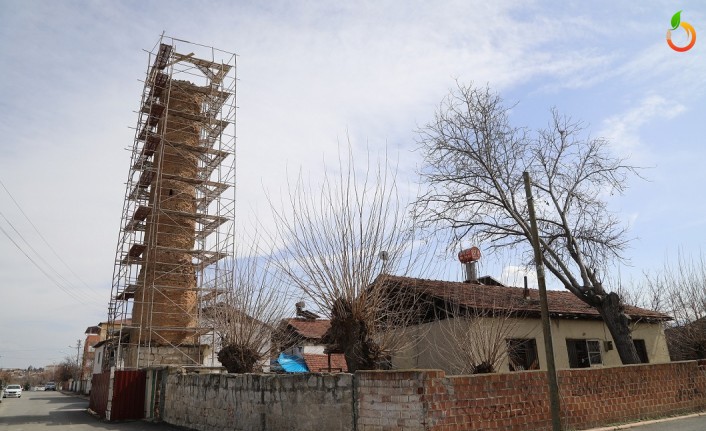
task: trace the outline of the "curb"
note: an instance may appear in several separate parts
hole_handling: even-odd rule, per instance
[[[611,431],[624,430],[640,426],[660,423],[669,422],[674,420],[691,418],[695,417],[706,416],[706,412],[700,412],[682,416],[677,416],[659,419],[637,422],[626,424],[596,428],[588,429],[581,431]]]

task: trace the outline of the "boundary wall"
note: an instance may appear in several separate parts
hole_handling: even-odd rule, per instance
[[[171,373],[166,377],[165,402],[160,418],[169,423],[202,431],[229,430],[308,430],[317,429],[351,431],[446,431],[469,430],[537,431],[551,429],[546,371],[534,371],[466,376],[447,376],[441,370],[408,370],[404,371],[368,371],[351,374],[244,375],[212,374],[208,375]],[[706,361],[688,361],[662,364],[563,370],[558,371],[563,429],[583,429],[610,424],[706,410]]]

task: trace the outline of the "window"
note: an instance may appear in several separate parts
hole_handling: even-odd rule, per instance
[[[602,364],[602,356],[600,346],[600,342],[597,340],[575,339],[566,339],[570,368],[586,368],[594,365],[598,365]]]
[[[636,349],[641,362],[642,363],[649,363],[649,361],[646,347],[645,340],[643,339],[634,339],[633,342]]]
[[[512,371],[533,370],[540,369],[537,354],[536,339],[507,339],[509,370]]]

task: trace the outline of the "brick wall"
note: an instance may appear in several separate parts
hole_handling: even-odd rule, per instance
[[[182,374],[170,375],[167,380],[163,419],[170,423],[204,431],[219,430],[285,430],[428,431],[449,431],[474,429],[512,431],[546,430],[551,428],[546,372],[542,371],[466,376],[447,376],[441,370],[412,370],[408,371],[372,371],[349,374],[249,375],[210,375]],[[584,429],[607,424],[702,410],[706,409],[706,360],[662,364],[559,371],[563,429]]]
[[[444,372],[434,370],[400,372],[385,374],[366,372],[358,374],[360,381],[357,389],[358,405],[358,431],[422,430],[449,431],[474,429],[493,430],[545,430],[551,428],[546,373],[542,371],[470,376],[445,376]],[[558,371],[563,424],[565,429],[582,429],[613,423],[706,409],[706,365],[695,362]],[[405,399],[409,404],[409,408],[404,407]]]

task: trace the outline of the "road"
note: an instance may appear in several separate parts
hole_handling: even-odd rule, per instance
[[[51,391],[40,391],[36,392],[25,391],[21,398],[4,398],[0,404],[0,431],[39,431],[43,430],[60,431],[95,431],[99,430],[136,431],[183,431],[183,428],[178,428],[163,424],[156,424],[140,421],[117,423],[110,423],[102,421],[87,413],[88,400],[82,398]]]

